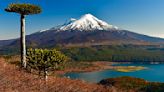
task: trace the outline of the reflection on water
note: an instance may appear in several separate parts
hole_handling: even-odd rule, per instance
[[[68,78],[68,76],[72,79],[79,79],[84,80],[90,82],[98,82],[103,79],[115,77],[126,76],[130,76],[140,78],[142,78],[149,81],[164,82],[164,64],[122,64],[120,65],[127,66],[142,66],[147,67],[150,69],[143,70],[132,72],[119,72],[112,70],[106,70],[94,72],[80,73],[69,73],[64,75],[67,76]]]

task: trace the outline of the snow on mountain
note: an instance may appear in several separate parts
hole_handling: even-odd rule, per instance
[[[73,22],[77,20],[74,18],[70,18],[70,20],[65,22],[63,25],[59,25],[49,29],[50,30],[60,30],[60,28]]]
[[[48,30],[49,29],[44,29],[46,30],[41,30],[38,32],[44,32]]]
[[[102,30],[118,30],[118,27],[111,25],[97,18],[90,14],[86,14],[84,15],[79,19],[78,20],[74,18],[72,18],[68,21],[67,21],[62,25],[57,26],[50,29],[48,30],[55,30],[62,31],[71,30],[86,31]]]
[[[70,22],[73,22],[77,20],[74,18],[69,19],[72,21]]]
[[[57,30],[58,32],[61,31],[74,30],[83,31],[87,31],[102,30],[107,30],[105,31],[112,30],[119,30],[118,27],[114,26],[109,24],[104,21],[101,20],[90,14],[86,14],[84,15],[79,19],[71,18],[70,19],[70,20],[65,22],[63,25],[56,26],[51,28],[47,30],[42,30],[39,32],[44,32],[50,30]]]
[[[118,28],[118,27],[111,25],[101,20],[100,20],[92,15],[90,14],[85,14],[85,15],[81,17],[81,18],[77,20],[73,18],[71,18],[70,22],[66,23],[59,28],[59,30],[63,31],[68,30],[75,30],[84,31],[99,30],[117,30]]]
[[[102,45],[113,45],[127,44],[142,45],[146,46],[147,45],[164,44],[164,39],[145,35],[132,32],[118,28],[103,21],[97,18],[90,14],[87,14],[78,19],[71,18],[70,21],[66,21],[63,25],[57,26],[53,28],[45,30],[41,30],[38,32],[29,35],[28,34],[26,38],[28,46],[33,46],[38,48],[53,47],[59,45],[68,47],[71,46],[92,46],[97,45],[95,46]],[[14,39],[10,40],[0,41],[0,47],[3,48],[7,48],[7,52],[9,48],[12,50],[14,46],[15,47],[17,48],[19,45],[19,39]],[[2,52],[5,50],[1,50]]]

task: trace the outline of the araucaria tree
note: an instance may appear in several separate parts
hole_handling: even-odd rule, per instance
[[[27,66],[28,68],[26,69],[33,69],[38,71],[40,76],[41,74],[42,76],[42,71],[44,74],[45,79],[47,79],[48,71],[53,70],[59,69],[63,68],[65,64],[68,60],[68,57],[61,53],[61,52],[54,49],[53,50],[43,49],[28,49],[27,54]]]
[[[21,18],[20,19],[21,24],[20,33],[20,45],[21,57],[21,61],[22,67],[26,68],[26,50],[25,35],[25,16],[27,15],[31,15],[41,13],[41,11],[42,11],[40,7],[35,5],[29,4],[10,4],[5,10],[5,11],[10,12],[12,12],[20,14]]]

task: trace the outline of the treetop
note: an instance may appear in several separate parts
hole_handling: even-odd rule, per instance
[[[13,12],[18,13],[24,15],[29,15],[41,13],[42,9],[38,6],[30,4],[21,4],[11,3],[13,4],[9,4],[9,6],[4,10],[8,12]]]

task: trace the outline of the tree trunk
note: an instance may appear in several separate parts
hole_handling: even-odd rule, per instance
[[[45,68],[44,71],[44,77],[47,82],[48,76],[48,72]]]
[[[25,15],[21,15],[21,20],[20,18],[21,24],[21,30],[20,34],[21,32],[20,40],[21,54],[21,61],[22,67],[26,68],[26,49],[25,36]]]

